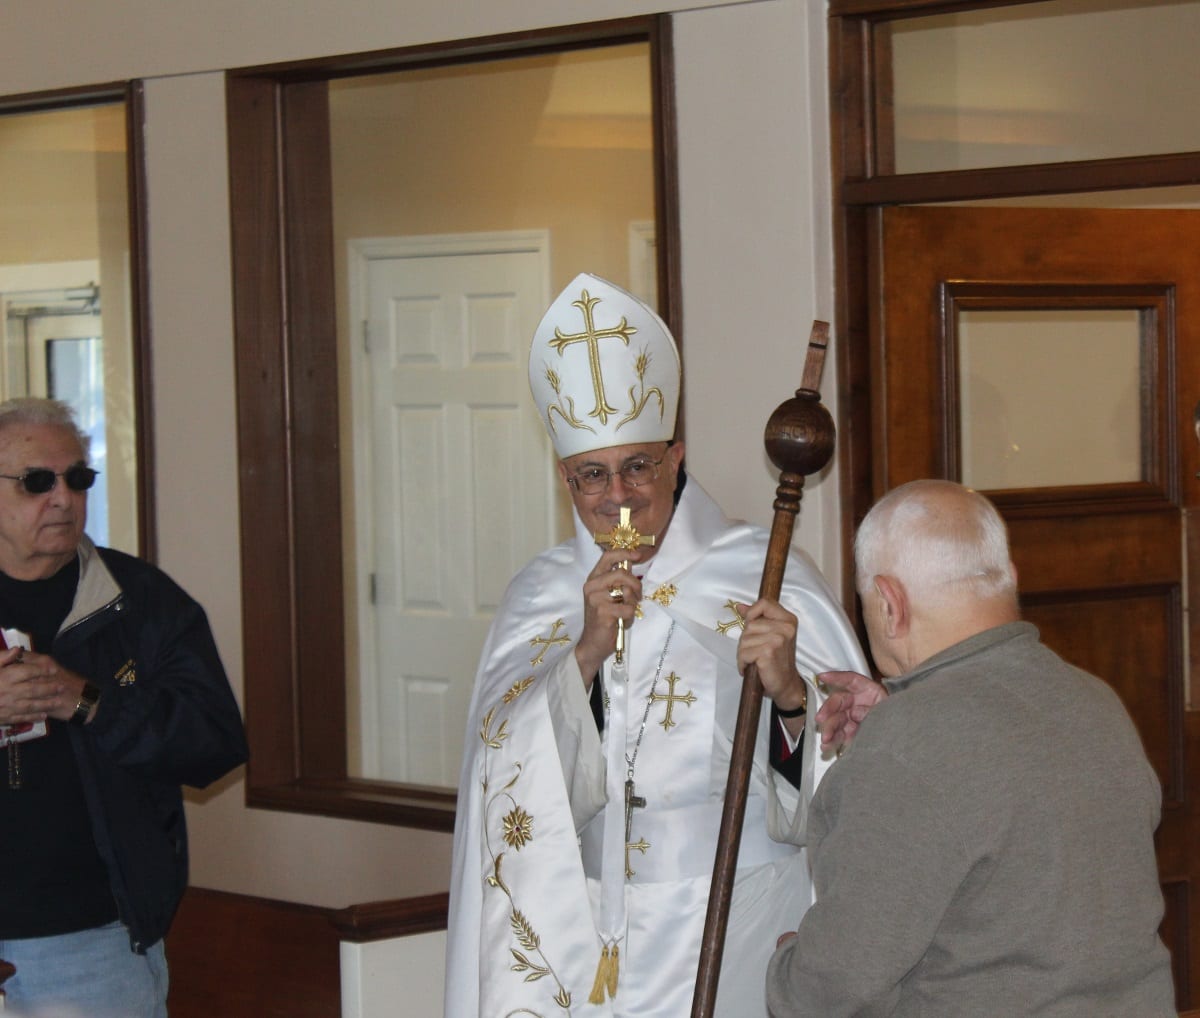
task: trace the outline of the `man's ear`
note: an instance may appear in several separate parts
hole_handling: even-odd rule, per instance
[[[567,487],[569,491],[573,491],[569,482],[569,472],[562,460],[558,460],[556,463],[558,473],[562,481]]]
[[[907,634],[911,621],[911,615],[904,586],[897,578],[878,573],[873,580],[878,599],[881,625],[884,632],[889,639],[900,639]]]

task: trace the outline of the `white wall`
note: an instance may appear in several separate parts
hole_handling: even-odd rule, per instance
[[[778,475],[763,452],[763,428],[771,412],[799,387],[812,319],[830,320],[833,313],[830,168],[828,164],[825,4],[781,1],[690,12],[677,17],[675,27],[683,260],[685,400],[689,466],[729,514],[769,525]],[[807,482],[796,536],[836,585],[838,575],[836,477],[831,473]],[[826,361],[822,390],[825,404],[836,413],[833,351]]]
[[[340,945],[341,995],[341,1018],[392,1018],[399,1015],[431,1017],[442,1014],[444,999],[445,954],[447,939],[445,930],[406,937],[360,944],[344,942]]]
[[[581,0],[567,8],[556,0],[303,0],[7,0],[0,8],[0,95],[141,77],[146,78],[150,282],[161,563],[208,608],[222,653],[239,692],[243,682],[233,353],[223,68],[517,30],[669,9],[670,4],[645,0]],[[798,386],[811,319],[832,315],[823,0],[766,0],[722,6],[694,0],[675,19],[689,465],[732,514],[768,523],[776,481],[762,453],[762,428],[771,410]],[[244,808],[242,782],[236,777],[188,803],[196,885],[326,906],[435,892],[446,888],[451,838],[442,834]],[[836,583],[836,482],[828,477],[808,487],[799,531],[803,541]],[[834,388],[832,357],[823,384],[829,402]]]

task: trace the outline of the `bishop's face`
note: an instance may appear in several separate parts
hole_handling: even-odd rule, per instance
[[[74,434],[68,429],[51,425],[12,424],[0,430],[0,473],[10,477],[0,479],[0,571],[15,579],[30,580],[47,578],[53,575],[75,555],[86,523],[87,493],[70,489],[62,474],[72,466],[85,464],[85,456]],[[47,468],[55,473],[55,484],[49,491],[39,494],[30,494],[16,478],[34,468]]]
[[[684,453],[684,444],[659,442],[616,446],[575,455],[559,462],[559,474],[568,487],[576,510],[585,527],[593,533],[608,533],[619,523],[621,507],[630,508],[630,524],[642,535],[656,537],[656,546],[648,548],[643,561],[651,557],[662,540],[674,510],[674,493]],[[600,485],[607,474],[607,483],[603,489],[593,494],[585,490],[590,484]],[[638,474],[645,474],[648,479],[638,484]]]

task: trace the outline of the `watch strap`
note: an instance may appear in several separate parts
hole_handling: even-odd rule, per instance
[[[96,685],[86,680],[70,720],[74,724],[84,724],[100,698],[100,690]]]

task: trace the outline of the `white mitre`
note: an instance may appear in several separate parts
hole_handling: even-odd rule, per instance
[[[530,352],[529,373],[532,395],[560,459],[613,446],[669,441],[674,437],[680,388],[680,359],[672,335],[654,310],[631,294],[598,277],[585,273],[576,277],[550,306],[535,332]]]

